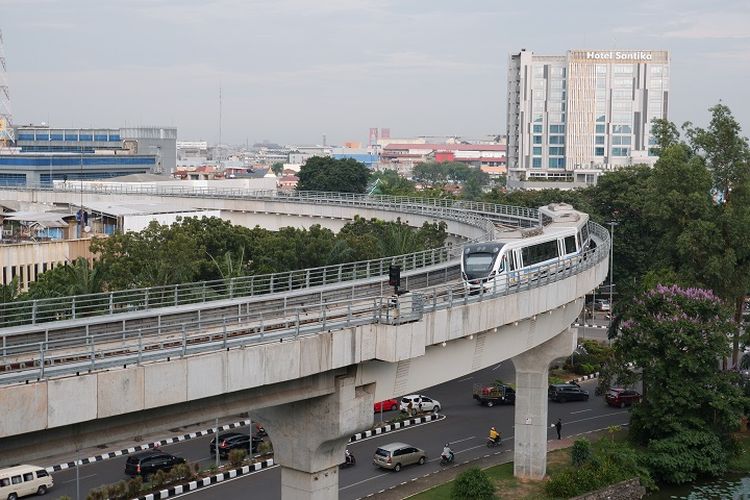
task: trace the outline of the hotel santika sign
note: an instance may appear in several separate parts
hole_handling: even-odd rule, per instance
[[[669,56],[667,51],[644,51],[640,50],[630,51],[620,51],[576,50],[572,52],[572,58],[579,61],[582,60],[590,62],[594,62],[598,61],[605,62],[624,62],[637,63],[660,62],[658,63],[668,62]]]

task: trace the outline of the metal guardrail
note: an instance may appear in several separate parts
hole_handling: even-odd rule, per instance
[[[385,275],[390,264],[398,264],[406,271],[445,263],[460,257],[460,249],[445,247],[415,253],[379,259],[288,272],[221,280],[125,290],[114,292],[52,298],[0,304],[0,328],[127,312],[198,303],[306,288]],[[479,228],[484,233],[480,239],[487,240],[494,236],[494,219],[525,228],[539,223],[539,212],[534,209],[484,203],[439,199],[425,199],[409,197],[373,196],[342,193],[301,192],[290,194],[280,194],[274,191],[253,191],[238,189],[220,189],[144,186],[84,186],[80,188],[72,182],[69,186],[57,184],[53,192],[65,192],[97,194],[157,195],[162,196],[203,197],[305,203],[354,205],[408,213],[414,213],[463,222]],[[1,189],[29,191],[40,190],[53,191],[49,188],[26,186]]]
[[[285,298],[278,298],[258,308],[243,310],[236,314],[210,318],[198,323],[187,322],[89,335],[3,347],[0,384],[15,383],[74,373],[86,372],[151,361],[185,357],[189,355],[296,338],[332,330],[376,323],[399,324],[420,320],[427,313],[486,300],[544,286],[582,272],[607,258],[609,254],[609,233],[600,225],[589,223],[591,233],[600,241],[597,247],[580,256],[564,258],[555,263],[506,274],[495,280],[491,290],[480,289],[479,293],[467,291],[462,283],[453,282],[421,289],[399,297],[367,296],[334,301],[290,303]]]

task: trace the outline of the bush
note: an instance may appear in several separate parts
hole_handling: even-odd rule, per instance
[[[86,500],[106,500],[107,496],[106,490],[106,486],[102,486],[102,487],[91,489],[87,495]]]
[[[652,440],[647,446],[647,464],[657,481],[675,484],[682,484],[692,482],[700,476],[711,476],[715,477],[726,471],[727,465],[727,455],[718,437],[711,432],[688,430],[667,438]]]
[[[193,476],[190,468],[188,464],[183,463],[177,465],[173,467],[169,474],[169,482],[172,483],[181,481],[186,480],[191,480]]]
[[[127,481],[126,490],[128,497],[131,498],[137,497],[143,490],[143,480],[141,476],[137,476]]]
[[[490,500],[496,498],[494,492],[494,487],[490,479],[487,474],[478,468],[474,467],[467,470],[459,475],[455,481],[451,493],[451,499],[456,500]]]
[[[592,457],[592,452],[591,443],[587,439],[583,438],[575,441],[571,449],[571,459],[573,465],[579,467],[590,461]]]
[[[110,500],[120,499],[125,498],[127,491],[127,485],[126,481],[122,480],[116,483],[108,485],[107,490],[107,495]]]
[[[243,449],[234,449],[229,452],[228,459],[230,464],[234,467],[239,467],[243,462],[247,455],[247,452]]]
[[[163,470],[159,470],[151,476],[150,483],[151,487],[155,489],[161,489],[167,482],[167,474]]]
[[[272,443],[268,440],[264,440],[258,444],[258,452],[262,455],[272,453],[273,449]]]

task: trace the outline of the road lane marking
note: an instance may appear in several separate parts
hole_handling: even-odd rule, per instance
[[[495,367],[492,368],[492,371],[494,371],[501,367],[502,363],[498,363]]]
[[[458,382],[462,382],[470,380],[474,377],[472,376],[471,376],[458,380]]]
[[[83,480],[89,478],[95,477],[96,475],[97,474],[94,474],[90,475],[81,476],[78,478],[74,478],[69,480],[63,481],[59,481],[60,484],[71,483],[69,482],[74,482],[77,480]]]
[[[570,412],[571,415],[576,414],[578,414],[592,411],[592,409],[590,407],[589,409],[585,409],[576,411]]]
[[[471,437],[464,438],[457,440],[453,441],[449,441],[449,444],[453,444],[462,442],[477,438],[475,437],[477,436],[469,436]]]
[[[351,487],[359,485],[371,480],[379,478],[392,474],[392,472],[389,472],[374,476],[346,486],[342,487],[339,488],[340,491],[343,490],[347,489]]]

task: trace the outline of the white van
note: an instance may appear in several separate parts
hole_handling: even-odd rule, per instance
[[[37,466],[29,465],[19,465],[0,470],[0,499],[15,500],[21,497],[31,495],[44,495],[53,485],[53,478],[45,469]]]

